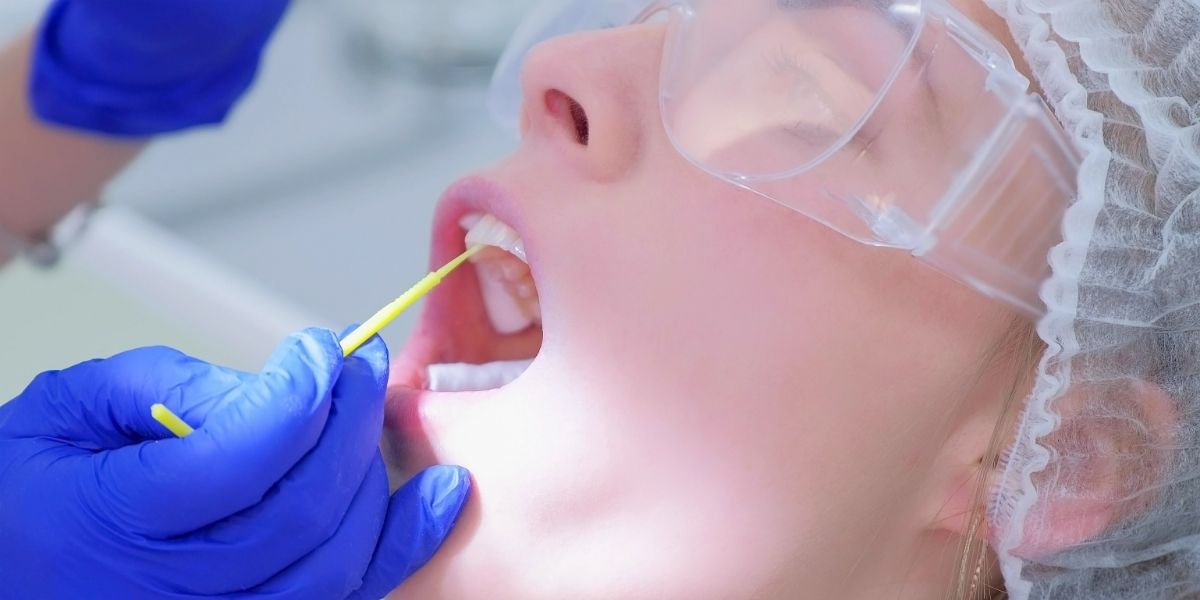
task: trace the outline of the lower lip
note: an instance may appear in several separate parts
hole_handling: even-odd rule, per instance
[[[403,386],[390,386],[388,392],[385,424],[391,456],[408,474],[413,474],[422,469],[438,463],[422,413],[422,407],[432,393],[425,390]]]
[[[388,391],[385,433],[389,462],[409,477],[428,467],[445,463],[448,458],[455,458],[446,454],[449,449],[441,444],[449,439],[463,441],[461,437],[446,438],[447,434],[466,430],[473,431],[476,439],[486,431],[494,428],[497,408],[501,405],[512,408],[503,398],[507,397],[502,388],[477,392],[438,392],[403,386],[391,386]]]

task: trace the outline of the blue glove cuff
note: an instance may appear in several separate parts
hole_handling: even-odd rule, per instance
[[[250,44],[244,56],[219,72],[171,85],[141,86],[106,82],[90,74],[73,69],[69,60],[64,59],[59,40],[71,33],[62,31],[63,17],[68,4],[59,0],[48,12],[35,42],[30,88],[30,101],[34,114],[42,121],[71,128],[121,137],[143,137],[223,122],[237,101],[251,85],[257,73],[262,49],[271,34],[267,30],[259,41]]]

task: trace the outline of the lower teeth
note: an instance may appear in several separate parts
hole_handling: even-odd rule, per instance
[[[430,391],[439,392],[461,392],[486,391],[502,387],[515,380],[528,368],[533,360],[495,362],[481,365],[460,363],[450,364],[432,364],[427,367],[427,386]]]

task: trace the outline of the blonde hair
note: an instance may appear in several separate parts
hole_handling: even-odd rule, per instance
[[[985,532],[987,502],[992,481],[988,474],[992,473],[1001,455],[1009,446],[1021,403],[1030,386],[1037,360],[1046,346],[1037,335],[1033,324],[1019,317],[987,356],[989,365],[1000,366],[1011,365],[1017,375],[1004,396],[1001,416],[994,430],[980,468],[981,472],[975,489],[973,506],[958,554],[955,580],[947,592],[946,600],[1004,600],[1008,596],[1002,585],[998,587],[993,581],[996,575]]]

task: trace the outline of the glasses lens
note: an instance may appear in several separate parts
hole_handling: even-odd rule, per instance
[[[693,2],[677,18],[664,60],[662,99],[664,121],[673,141],[686,156],[706,169],[725,176],[750,178],[791,173],[822,160],[852,138],[890,85],[910,51],[921,22],[920,5],[847,0],[710,0]]]

